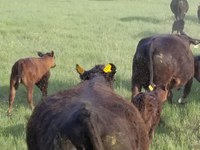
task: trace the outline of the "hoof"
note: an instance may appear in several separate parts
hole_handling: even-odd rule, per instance
[[[180,97],[178,100],[178,103],[182,103],[182,99]]]
[[[7,112],[7,116],[11,116],[12,114],[12,112],[8,110]]]
[[[186,100],[181,98],[179,98],[178,101],[179,104],[185,104],[186,102]]]

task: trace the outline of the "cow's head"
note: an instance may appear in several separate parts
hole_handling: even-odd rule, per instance
[[[50,51],[52,52],[43,53],[41,52],[37,52],[38,56],[43,58],[44,56],[44,58],[47,57],[51,59],[48,59],[47,64],[48,62],[51,66],[51,68],[54,68],[56,66],[55,61],[54,51]]]
[[[97,65],[91,69],[87,71],[86,71],[81,67],[77,64],[76,67],[76,69],[80,76],[81,80],[89,80],[93,78],[93,77],[100,76],[98,75],[104,76],[107,81],[114,81],[114,76],[116,72],[116,66],[114,64],[110,63],[106,65]]]

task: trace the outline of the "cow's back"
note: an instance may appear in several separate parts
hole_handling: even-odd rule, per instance
[[[40,80],[45,73],[47,73],[46,68],[43,67],[43,65],[40,60],[42,59],[40,58],[24,58],[26,59],[21,59],[16,62],[18,65],[18,67],[21,73],[22,82],[26,84],[27,83],[32,83],[33,81],[33,85],[34,84]],[[44,69],[45,71],[45,72],[43,71]]]
[[[34,145],[38,145],[42,147],[46,147],[50,148],[49,145],[59,136],[64,139],[71,138],[77,145],[82,143],[76,143],[78,141],[83,142],[82,144],[86,144],[83,141],[80,141],[81,136],[77,133],[81,132],[84,135],[87,130],[83,122],[88,121],[94,122],[95,126],[99,131],[94,135],[101,137],[101,140],[105,149],[137,149],[148,150],[148,142],[146,130],[142,119],[137,109],[119,96],[116,95],[111,89],[104,85],[99,83],[92,87],[88,84],[81,84],[74,89],[69,90],[61,92],[51,96],[36,107],[34,112],[28,125],[27,134],[27,139],[34,139],[36,133],[38,138],[35,143],[31,143],[31,141],[27,140],[30,144]],[[89,143],[89,137],[84,140],[87,143]],[[82,137],[83,140],[86,137]],[[137,144],[134,142],[137,141]],[[76,134],[74,137],[74,133]]]
[[[152,43],[154,49],[153,58],[153,62],[154,82],[156,84],[168,83],[170,82],[174,79],[178,81],[176,82],[181,82],[178,86],[182,86],[186,84],[186,82],[194,76],[194,59],[191,49],[190,51],[189,43],[185,42],[178,37],[176,36],[168,36],[170,37],[165,36],[167,37],[156,38]]]

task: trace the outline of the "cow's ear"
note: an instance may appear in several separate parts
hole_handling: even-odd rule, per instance
[[[150,83],[149,87],[148,85],[149,91],[153,91],[154,89],[154,88]]]
[[[43,57],[44,54],[40,52],[37,52],[37,53],[39,57]]]
[[[76,70],[81,76],[85,71],[80,65],[76,64]]]
[[[105,73],[109,73],[113,71],[111,70],[112,68],[111,64],[107,64],[107,66],[106,64],[103,70]]]
[[[115,73],[116,72],[116,68],[114,64],[110,63],[106,65],[105,66],[103,70],[105,73]]]
[[[54,57],[54,51],[51,51],[50,56],[53,57]]]

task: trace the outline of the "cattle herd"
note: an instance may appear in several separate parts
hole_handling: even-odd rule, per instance
[[[50,69],[56,66],[54,52],[52,51],[45,54],[38,52],[38,57],[31,57],[20,59],[13,65],[10,78],[10,89],[8,114],[11,115],[16,91],[20,83],[26,87],[27,91],[27,99],[30,107],[33,111],[27,123],[26,139],[28,150],[110,150],[148,150],[153,138],[155,130],[160,120],[163,104],[168,100],[172,103],[173,94],[171,89],[177,89],[184,88],[182,97],[178,100],[181,104],[186,102],[186,98],[190,92],[193,78],[200,82],[200,56],[194,56],[190,47],[191,44],[196,45],[200,43],[200,40],[191,38],[183,32],[184,22],[184,17],[189,7],[187,0],[172,0],[170,7],[175,16],[175,21],[172,28],[172,32],[177,29],[178,34],[159,34],[141,39],[138,44],[133,58],[132,69],[132,94],[131,101],[126,100],[122,97],[114,92],[113,87],[117,67],[112,63],[97,65],[87,71],[77,64],[75,69],[80,76],[81,82],[77,85],[69,89],[58,92],[50,96],[47,96],[48,81],[50,77]],[[34,84],[40,89],[43,97],[40,103],[34,107],[33,100],[33,94]],[[143,87],[146,92],[141,92]]]

